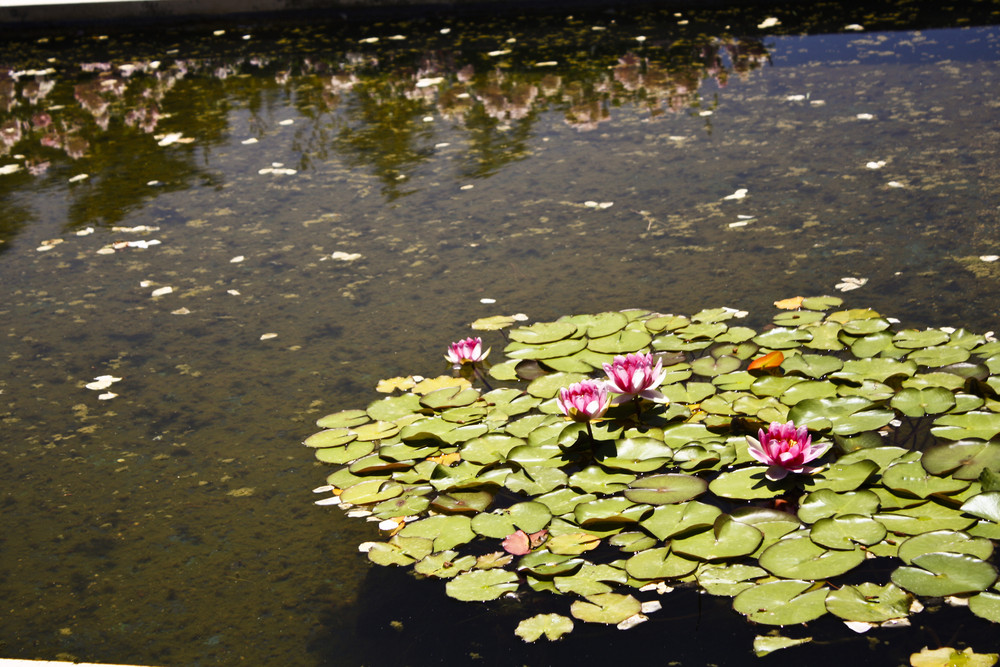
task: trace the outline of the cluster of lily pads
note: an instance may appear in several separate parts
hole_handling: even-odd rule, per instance
[[[838,297],[794,298],[775,303],[782,309],[761,332],[739,324],[740,312],[727,308],[706,309],[689,317],[638,310],[563,317],[556,321],[517,326],[517,317],[492,317],[472,323],[474,329],[499,331],[507,341],[502,362],[489,366],[480,341],[468,338],[448,352],[455,372],[435,378],[412,376],[382,381],[379,389],[392,394],[366,407],[329,414],[316,422],[324,429],[305,440],[318,459],[336,467],[320,490],[334,493],[322,501],[378,523],[386,539],[361,546],[376,565],[412,566],[419,575],[444,579],[448,596],[467,601],[486,601],[529,590],[572,596],[568,615],[540,614],[522,621],[515,632],[527,641],[558,637],[573,628],[573,619],[630,627],[660,607],[655,597],[681,585],[697,587],[709,595],[731,597],[733,609],[755,623],[779,626],[804,623],[830,613],[857,629],[905,623],[930,598],[949,598],[989,621],[1000,622],[1000,592],[992,557],[1000,526],[1000,341],[960,328],[906,329],[871,309],[843,309]],[[603,380],[616,355],[640,355],[656,363],[656,387],[629,400],[611,402],[590,419],[568,418],[563,396],[571,385]],[[773,436],[812,441],[807,457],[778,474],[761,462]]]

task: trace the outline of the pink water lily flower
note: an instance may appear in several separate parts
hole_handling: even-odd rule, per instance
[[[805,466],[805,464],[823,455],[830,447],[830,442],[812,446],[810,434],[804,426],[797,429],[792,421],[783,424],[773,421],[766,432],[759,428],[758,439],[746,435],[750,455],[756,460],[769,466],[765,474],[768,479],[779,480],[783,478],[789,473],[813,473],[817,468]]]
[[[588,422],[598,419],[604,415],[610,405],[610,398],[605,383],[595,380],[585,380],[561,389],[557,398],[557,405],[564,414],[575,422]]]
[[[662,368],[662,361],[658,358],[654,361],[653,354],[631,353],[623,356],[615,356],[611,363],[604,363],[603,367],[608,377],[609,389],[620,395],[612,402],[619,404],[638,396],[653,400],[664,399],[663,394],[656,390],[666,376]]]
[[[457,368],[467,363],[473,364],[481,362],[486,358],[490,351],[490,347],[483,351],[481,338],[478,337],[474,338],[470,337],[451,344],[445,358]]]

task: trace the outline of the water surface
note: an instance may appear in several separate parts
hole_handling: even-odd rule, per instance
[[[416,20],[180,28],[154,33],[51,33],[9,42],[0,58],[0,267],[2,338],[0,477],[3,481],[0,592],[5,603],[0,656],[156,664],[419,665],[476,659],[485,664],[554,664],[642,649],[688,665],[747,659],[754,630],[716,601],[681,594],[649,624],[627,633],[591,627],[554,646],[524,647],[511,633],[526,611],[511,603],[480,607],[447,601],[440,585],[368,565],[356,545],[376,534],[374,526],[311,503],[327,472],[300,443],[321,415],[370,403],[381,377],[447,372],[443,349],[478,317],[522,312],[537,320],[633,307],[683,313],[724,305],[747,309],[754,324],[763,323],[777,298],[835,293],[846,276],[865,284],[843,295],[849,307],[872,307],[911,326],[964,326],[983,333],[998,326],[1000,236],[997,25],[956,15],[893,24],[887,16],[829,12],[819,28],[795,13],[761,9],[734,13],[640,12],[480,19],[436,16]],[[895,664],[937,639],[929,629],[855,637],[827,619],[816,626],[843,653]],[[929,618],[941,641],[985,650],[986,623],[944,610]],[[823,648],[804,648],[768,660],[814,660]],[[104,390],[85,387],[103,374],[121,379]]]

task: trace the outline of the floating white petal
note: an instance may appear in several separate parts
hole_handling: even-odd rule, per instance
[[[150,295],[154,297],[157,297],[169,294],[173,292],[173,288],[170,286],[165,286],[160,288],[155,289]]]
[[[742,199],[746,197],[748,193],[748,189],[740,188],[733,193],[724,197],[723,200],[737,200]]]

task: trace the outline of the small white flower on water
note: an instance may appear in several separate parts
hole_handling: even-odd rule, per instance
[[[191,312],[187,307],[183,307],[170,312],[173,315],[187,315],[191,313]]]
[[[733,222],[728,225],[730,228],[734,228],[743,227],[747,225],[749,221],[736,221],[738,222]]]
[[[68,179],[68,182],[73,183],[79,182],[87,179],[90,175],[83,173],[74,176]]]
[[[505,49],[501,50],[497,50],[493,51],[487,53],[488,56],[492,57],[496,57],[504,55],[511,53],[511,49]]]
[[[515,321],[527,321],[529,318],[526,314],[522,313],[518,313],[511,316]]]
[[[277,124],[284,126],[286,126],[294,124],[294,119],[286,119],[281,121]]]
[[[844,292],[851,291],[860,288],[868,282],[868,278],[845,277],[834,287],[838,290]]]
[[[157,145],[163,147],[170,145],[177,142],[183,138],[183,134],[179,132],[175,132],[159,136],[158,139]]]
[[[843,30],[848,31],[864,31],[864,26],[857,24],[850,24],[845,26],[844,26]]]
[[[868,113],[858,113],[857,115],[856,113],[856,118],[862,120],[872,120],[876,117],[872,114]]]
[[[213,35],[215,36],[219,36],[224,35],[226,31],[222,29],[217,30],[213,31]]]
[[[380,40],[379,39],[378,37],[371,37],[367,38],[363,38],[358,41],[361,43],[366,43],[371,44],[376,43]]]
[[[106,392],[98,395],[98,400],[109,400],[114,398],[118,396],[118,394],[111,392]]]
[[[79,229],[76,233],[77,236],[84,236],[92,234],[95,231],[93,227],[87,227],[87,228],[80,230]]]
[[[888,188],[889,187],[896,188],[903,188],[906,186],[902,183],[897,181],[891,181],[887,183]]]
[[[878,161],[871,161],[867,162],[865,166],[869,169],[880,169],[886,165],[886,161],[880,160]]]
[[[699,112],[699,116],[702,117],[707,117],[713,115],[713,111],[709,110],[703,110]]]
[[[258,139],[252,137],[247,139],[246,139],[241,142],[244,145],[250,145],[258,143]]]
[[[88,389],[98,391],[108,388],[114,383],[122,380],[122,378],[109,375],[96,376],[93,381],[84,386]]]
[[[559,65],[558,61],[545,61],[536,63],[535,64],[536,67],[553,67]]]
[[[331,254],[331,259],[342,261],[353,261],[362,257],[361,253],[348,253],[340,251],[337,251]]]
[[[276,338],[278,334],[276,333],[270,332],[272,333],[267,333],[263,334],[260,336],[260,340],[267,340],[271,339]]]
[[[488,304],[495,304],[497,300],[490,298],[481,298],[479,303]]]
[[[642,35],[638,35],[640,36],[636,36],[635,39],[636,41],[643,42],[647,40],[646,36]]]
[[[227,289],[227,294],[235,296],[239,296],[240,294],[239,290],[232,289],[228,290]]]
[[[430,77],[419,79],[415,84],[417,88],[423,88],[432,86],[436,86],[444,81],[444,77]]]
[[[474,184],[465,184],[467,185],[463,185],[459,188],[462,190],[470,190],[474,188]]]
[[[20,164],[13,163],[0,167],[0,175],[4,175],[11,174],[18,172],[21,168]]]
[[[984,262],[994,262],[1000,259],[1000,256],[996,255],[983,255],[978,258]]]
[[[764,29],[776,26],[780,24],[780,20],[775,17],[767,17],[761,23],[757,25],[758,29]]]
[[[231,257],[230,263],[239,263],[244,261],[245,260],[245,256],[239,255],[241,256],[236,256],[232,258]]]
[[[791,101],[802,101],[806,99],[806,95],[800,94],[794,94],[786,96],[786,100]]]
[[[748,193],[748,189],[744,188],[740,188],[733,193],[724,197],[723,196],[723,200],[738,200],[742,199],[746,197]]]
[[[151,294],[152,297],[157,297],[169,294],[173,292],[173,288],[170,286],[165,286],[160,288],[155,289]]]

